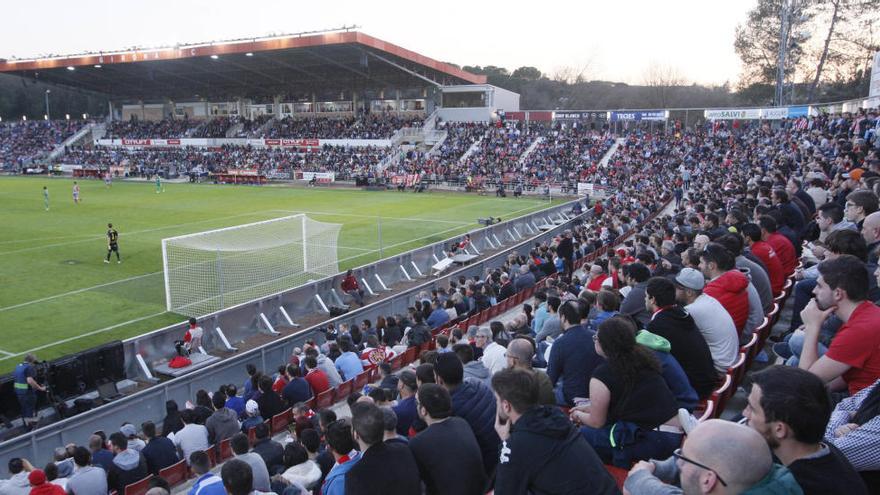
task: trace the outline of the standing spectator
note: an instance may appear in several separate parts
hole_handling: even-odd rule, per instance
[[[373,494],[404,495],[418,495],[421,491],[417,465],[408,447],[402,444],[384,442],[384,416],[381,409],[373,403],[359,402],[352,406],[352,427],[355,439],[360,447],[361,459],[351,467],[345,477],[345,495]]]
[[[677,303],[684,305],[684,309],[690,314],[709,347],[716,370],[721,373],[725,372],[735,361],[739,352],[739,341],[735,325],[729,314],[719,302],[713,297],[703,293],[705,282],[703,274],[691,268],[684,268],[675,278]]]
[[[255,430],[254,434],[255,440],[252,450],[252,452],[260,456],[263,460],[270,472],[276,472],[277,468],[283,465],[283,449],[282,445],[271,438],[269,427],[264,423],[255,426]]]
[[[206,451],[211,445],[208,439],[208,429],[202,425],[195,423],[195,413],[191,410],[185,410],[181,412],[181,418],[185,426],[174,435],[173,441],[175,445],[181,452],[184,459],[189,459],[194,452],[199,451]]]
[[[746,276],[735,268],[734,259],[731,253],[718,243],[709,243],[700,255],[700,270],[709,281],[703,289],[703,293],[716,299],[732,318],[735,325],[738,336],[742,334],[749,316],[749,298],[748,289],[749,281]]]
[[[665,278],[655,277],[648,281],[646,303],[653,316],[646,330],[667,339],[671,345],[672,356],[677,360],[686,374],[690,383],[701,399],[709,396],[719,380],[719,376],[715,369],[709,347],[690,315],[675,303],[675,287],[671,281]]]
[[[853,255],[842,255],[819,265],[820,276],[813,292],[815,296],[801,313],[804,324],[804,342],[798,366],[817,375],[834,390],[847,388],[850,395],[854,395],[862,389],[871,385],[880,377],[880,334],[877,330],[880,325],[880,308],[867,300],[869,282],[865,264]],[[827,352],[820,358],[818,338],[823,323],[833,312],[843,323],[833,339]]]
[[[119,493],[124,493],[125,487],[144,478],[149,474],[146,461],[142,454],[132,449],[128,449],[128,439],[120,432],[111,434],[110,439],[112,450],[115,455],[108,476],[108,485],[111,490],[115,490]]]
[[[206,420],[205,425],[208,431],[208,441],[212,444],[217,445],[223,440],[230,438],[240,431],[241,425],[235,412],[225,406],[226,402],[226,395],[218,391],[212,396],[212,402],[216,411]]]
[[[470,426],[481,449],[484,471],[490,478],[498,462],[498,451],[500,440],[493,428],[495,409],[491,390],[480,383],[472,381],[463,381],[463,366],[457,356],[453,353],[445,353],[438,356],[434,369],[435,382],[448,390],[452,399],[452,411],[454,415],[463,418]]]
[[[346,475],[360,460],[361,454],[355,447],[350,424],[345,421],[333,421],[325,430],[325,436],[327,444],[327,449],[332,455],[335,462],[326,477],[321,490],[322,495],[345,495]]]
[[[144,435],[147,440],[147,444],[141,451],[147,462],[148,471],[152,474],[158,475],[159,471],[174,464],[179,461],[177,450],[173,442],[169,439],[163,436],[157,436],[155,424],[150,421],[147,421],[142,424],[142,430]]]
[[[834,494],[845,495],[867,495],[867,491],[860,476],[836,447],[821,442],[831,413],[831,405],[824,383],[813,374],[796,368],[784,366],[772,366],[752,375],[753,384],[743,415],[747,418],[749,426],[762,435],[775,455],[792,473],[806,495]]]
[[[417,410],[415,394],[418,388],[415,373],[409,370],[405,370],[400,373],[397,388],[400,397],[396,405],[391,408],[397,416],[397,425],[396,430],[399,435],[406,437],[408,436],[410,427],[417,416]]]
[[[313,357],[306,357],[304,363],[306,370],[305,380],[309,385],[314,395],[318,395],[330,389],[329,379],[324,371],[318,367],[317,360]]]
[[[619,493],[615,483],[594,451],[558,408],[538,405],[538,387],[534,374],[524,370],[508,369],[495,374],[492,381],[496,403],[497,416],[495,420],[495,430],[503,441],[495,484],[495,492],[499,495],[534,493],[569,493],[614,494]]]
[[[263,492],[270,492],[270,476],[266,464],[261,456],[255,453],[249,451],[249,445],[247,435],[240,433],[236,433],[231,439],[231,447],[235,455],[234,460],[244,461],[250,467],[252,474],[252,481],[253,485],[252,490]]]
[[[197,478],[187,495],[227,495],[220,477],[210,471],[211,467],[211,463],[207,453],[203,450],[195,450],[187,459],[191,467]]]
[[[486,478],[482,468],[481,451],[472,431],[465,420],[451,416],[452,404],[448,391],[440,385],[426,384],[418,390],[418,415],[428,426],[408,443],[417,463],[421,478],[425,484],[427,494],[436,495],[447,493],[481,495],[485,492]]]
[[[102,468],[91,465],[91,454],[88,449],[81,447],[75,447],[73,456],[75,467],[74,472],[67,482],[67,491],[69,495],[105,495],[108,493],[107,474]]]
[[[555,388],[557,404],[571,406],[574,402],[575,397],[588,398],[587,379],[602,360],[596,353],[592,340],[595,333],[580,324],[580,313],[577,301],[567,301],[559,307],[559,314],[563,333],[552,345],[548,362],[547,373]]]

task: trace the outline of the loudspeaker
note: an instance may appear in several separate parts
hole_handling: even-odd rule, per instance
[[[81,355],[75,355],[56,360],[50,363],[49,374],[48,379],[54,393],[59,399],[66,400],[84,393],[89,387],[86,382],[85,369]]]

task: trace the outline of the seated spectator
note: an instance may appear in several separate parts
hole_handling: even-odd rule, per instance
[[[675,285],[667,279],[659,277],[651,278],[646,288],[646,303],[653,317],[647,328],[649,332],[664,338],[671,344],[671,353],[685,372],[691,385],[701,399],[709,396],[719,380],[708,345],[690,315],[675,303]]]
[[[251,452],[260,456],[270,473],[276,473],[283,463],[283,446],[271,438],[269,427],[265,423],[255,426],[254,444]]]
[[[601,290],[596,296],[596,301],[595,306],[598,311],[589,321],[588,328],[593,331],[605,320],[615,315],[619,314],[620,304],[620,299],[619,295],[611,290]]]
[[[227,398],[225,394],[218,391],[213,394],[212,401],[216,411],[206,420],[205,425],[208,431],[208,441],[212,444],[217,445],[223,440],[227,439],[240,432],[241,425],[238,419],[237,413],[225,406]]]
[[[249,451],[249,443],[246,435],[242,433],[237,433],[231,439],[231,446],[232,450],[235,455],[233,460],[237,460],[242,461],[248,465],[252,473],[253,490],[261,492],[270,492],[270,476],[266,464],[261,456],[255,453]]]
[[[140,452],[146,445],[144,441],[138,437],[137,430],[135,426],[129,423],[124,423],[120,428],[120,432],[124,434],[128,440],[128,444],[127,448]]]
[[[736,328],[738,336],[742,334],[749,316],[749,298],[748,289],[749,281],[747,277],[735,268],[734,259],[731,253],[718,243],[709,243],[700,255],[700,271],[709,281],[702,290],[703,293],[716,299],[732,318]]]
[[[430,341],[433,337],[430,328],[424,322],[423,316],[416,312],[413,319],[413,325],[406,334],[408,346],[411,347],[418,347]]]
[[[867,491],[861,478],[844,456],[833,444],[822,443],[823,434],[831,413],[831,405],[824,383],[815,375],[800,369],[783,366],[772,366],[752,375],[753,384],[743,415],[748,419],[748,425],[764,437],[777,459],[790,470],[805,495],[833,494],[848,495],[867,495]]]
[[[383,405],[376,401],[382,411],[384,420],[383,427],[383,441],[387,443],[397,443],[405,445],[408,445],[409,441],[407,436],[400,435],[397,431],[398,418],[391,406]]]
[[[639,330],[636,334],[636,340],[638,344],[651,350],[661,365],[661,373],[667,386],[674,395],[679,408],[692,412],[698,404],[699,400],[696,392],[689,382],[686,374],[676,359],[670,354],[671,346],[668,340],[658,335],[653,334],[646,330]]]
[[[784,274],[786,277],[793,273],[798,262],[794,245],[790,240],[778,232],[778,225],[776,220],[772,216],[764,215],[759,218],[758,223],[761,229],[762,237],[773,249],[779,258],[782,265]]]
[[[516,277],[513,283],[515,291],[517,292],[534,287],[536,283],[535,275],[531,273],[528,264],[520,265],[520,273]]]
[[[607,360],[594,370],[590,382],[590,404],[586,406],[575,406],[570,413],[574,423],[583,425],[581,432],[603,461],[622,467],[629,467],[633,461],[667,457],[681,442],[683,432],[678,421],[678,408],[675,398],[662,377],[660,363],[651,351],[637,344],[632,320],[623,316],[616,316],[605,321],[599,327],[595,341],[596,352]]]
[[[800,358],[799,367],[817,375],[833,390],[847,389],[850,395],[854,395],[862,389],[871,385],[880,377],[880,332],[875,331],[880,323],[880,309],[867,299],[869,282],[864,263],[853,255],[842,255],[834,259],[824,262],[819,267],[820,274],[814,293],[815,297],[800,314],[804,324],[804,346]],[[822,324],[833,313],[843,322],[826,353],[821,358],[818,340]]]
[[[4,495],[29,495],[31,487],[28,477],[30,472],[34,470],[33,466],[25,459],[14,457],[7,462],[8,470],[11,475],[10,479],[0,481],[0,492]]]
[[[321,470],[317,463],[309,458],[309,454],[304,446],[298,442],[293,442],[284,447],[283,460],[283,472],[273,479],[273,486],[287,486],[293,485],[301,488],[310,491],[317,485],[321,478]],[[276,480],[281,481],[280,485],[277,484]],[[277,494],[280,491],[274,490]]]
[[[346,274],[341,284],[341,288],[344,293],[348,295],[360,306],[364,306],[364,291],[359,288],[358,282],[351,269],[349,269]]]
[[[587,289],[594,292],[599,292],[604,287],[611,287],[613,283],[613,279],[611,279],[602,266],[597,264],[590,265],[589,278],[584,283]]]
[[[91,453],[84,447],[75,447],[73,457],[75,464],[74,473],[69,479],[66,486],[67,493],[71,495],[105,495],[108,493],[107,478],[106,472],[100,467],[91,465]]]
[[[863,389],[855,395],[844,399],[838,403],[831,415],[824,434],[825,442],[832,444],[845,456],[855,469],[859,471],[872,493],[876,493],[880,486],[880,457],[874,455],[880,442],[880,379],[872,385]]]
[[[221,476],[223,487],[228,495],[250,495],[254,493],[255,477],[251,467],[245,462],[239,459],[234,458],[224,462],[221,471]]]
[[[345,380],[350,380],[358,376],[364,369],[359,355],[354,352],[355,349],[352,343],[346,339],[340,340],[340,349],[342,353],[335,361],[335,365],[341,377]]]
[[[515,368],[534,372],[537,380],[539,393],[539,405],[556,405],[555,393],[551,382],[545,371],[532,369],[532,360],[534,356],[534,347],[529,339],[520,337],[512,340],[508,346],[505,354],[506,360],[506,368],[511,369]]]
[[[296,404],[302,402],[306,402],[312,398],[314,394],[309,381],[302,377],[302,372],[301,368],[291,365],[287,365],[287,373],[291,378],[281,393],[282,397],[286,402],[288,407],[292,407]]]
[[[561,323],[558,314],[558,309],[562,302],[560,298],[556,296],[548,296],[546,303],[546,315],[543,319],[542,327],[536,330],[536,334],[535,338],[536,342],[541,342],[548,338],[556,339],[561,333]]]
[[[640,461],[630,471],[623,488],[632,495],[676,494],[695,495],[705,493],[717,493],[734,494],[749,493],[798,494],[803,493],[790,471],[783,466],[774,464],[770,449],[758,433],[746,426],[717,419],[713,419],[700,424],[689,434],[687,442],[669,458],[665,460]]]
[[[434,384],[426,384],[418,390],[418,416],[427,423],[427,428],[410,440],[409,445],[418,466],[420,476],[426,487],[426,493],[430,495],[448,493],[481,495],[485,492],[486,478],[482,468],[482,458],[479,446],[471,429],[465,420],[451,416],[452,404],[448,391],[444,387]]]
[[[173,441],[175,445],[180,451],[184,459],[189,459],[194,452],[199,451],[207,451],[211,444],[208,439],[208,431],[206,427],[195,423],[195,413],[191,410],[185,410],[181,412],[181,416],[184,426],[181,430],[174,434]]]
[[[330,388],[335,388],[343,382],[342,378],[335,366],[334,362],[325,355],[320,353],[316,347],[309,345],[304,350],[305,357],[315,357],[319,369],[321,369],[326,374]]]
[[[573,301],[561,305],[559,311],[563,334],[552,345],[548,362],[547,374],[554,385],[558,404],[569,406],[573,405],[575,397],[587,398],[589,394],[587,379],[603,359],[596,353],[593,341],[594,332],[585,328],[581,323],[579,302]]]
[[[651,275],[650,271],[646,265],[637,262],[629,265],[626,274],[626,279],[627,285],[631,288],[629,292],[620,304],[620,313],[628,315],[635,319],[640,328],[645,328],[652,317],[645,307],[645,290],[647,282]]]
[[[366,367],[376,366],[389,360],[393,355],[393,351],[391,351],[385,346],[380,345],[377,335],[371,335],[366,336],[366,344],[360,355],[361,361],[363,366]]]
[[[62,486],[49,482],[46,474],[44,470],[34,469],[28,475],[28,480],[31,486],[30,493],[32,495],[65,495],[65,490]]]
[[[492,374],[504,368],[506,363],[504,356],[506,350],[505,346],[500,345],[496,340],[499,338],[501,330],[503,330],[503,325],[492,325],[496,328],[493,331],[492,326],[488,327],[480,327],[476,336],[476,342],[477,346],[483,349],[481,360],[484,365],[489,371]]]
[[[490,478],[498,462],[498,451],[500,440],[493,427],[495,412],[491,390],[476,381],[463,381],[463,365],[454,353],[445,353],[439,355],[434,368],[434,379],[437,384],[445,387],[449,392],[452,399],[452,414],[462,418],[469,424],[480,446],[484,472]]]
[[[107,449],[105,440],[99,435],[92,435],[89,439],[89,450],[92,456],[91,461],[93,465],[100,467],[106,472],[109,472],[113,458],[113,453]]]
[[[222,480],[219,476],[211,472],[211,462],[207,453],[203,450],[195,450],[187,459],[190,466],[197,478],[187,495],[226,495]]]
[[[397,433],[405,437],[409,435],[409,429],[413,422],[417,417],[417,408],[415,395],[418,387],[415,373],[409,370],[405,370],[400,373],[397,388],[400,398],[392,408],[397,418]]]
[[[162,424],[162,434],[166,436],[170,433],[175,433],[184,427],[180,418],[180,414],[177,403],[171,399],[166,402],[166,414]]]
[[[252,428],[264,422],[264,420],[260,414],[259,407],[256,401],[252,400],[247,400],[245,408],[245,417],[241,424],[241,432],[246,433]]]
[[[432,306],[432,312],[427,318],[426,322],[430,328],[434,329],[438,328],[449,321],[449,315],[443,307],[438,299],[434,299],[431,304]]]
[[[155,424],[150,421],[147,421],[142,424],[142,430],[144,435],[147,440],[147,444],[141,451],[147,462],[148,470],[151,474],[158,475],[159,471],[174,464],[179,461],[177,449],[171,440],[163,436],[157,436]]]
[[[491,382],[491,373],[481,360],[474,360],[474,350],[470,345],[458,343],[452,346],[452,350],[459,358],[463,364],[464,376],[464,380],[470,380],[480,382],[488,388]]]
[[[117,432],[110,435],[110,440],[114,457],[108,476],[108,485],[111,490],[115,490],[119,493],[124,493],[125,487],[144,478],[149,474],[146,461],[143,455],[139,452],[132,449],[128,449],[128,439],[121,432]]]
[[[360,447],[361,459],[351,467],[345,477],[345,495],[370,494],[420,494],[420,484],[417,465],[408,447],[404,445],[384,442],[384,416],[380,408],[374,404],[359,401],[352,408],[352,427],[355,439]]]
[[[709,347],[716,370],[720,373],[726,372],[727,368],[734,364],[739,353],[739,342],[735,325],[727,310],[713,297],[704,293],[705,280],[702,272],[689,268],[685,268],[675,277],[676,291],[676,301],[684,306],[685,311],[690,314]]]
[[[305,380],[309,385],[313,393],[316,395],[320,394],[331,388],[328,377],[318,366],[316,357],[307,357],[304,361],[306,372]]]
[[[594,451],[557,407],[538,405],[538,385],[534,374],[524,370],[508,369],[494,374],[492,382],[496,403],[497,417],[495,421],[495,430],[502,440],[501,454],[495,481],[495,492],[499,494],[542,493],[562,493],[574,491],[596,494],[616,494],[618,490],[615,483]],[[551,462],[534,462],[540,459]]]
[[[343,420],[330,423],[325,430],[325,436],[327,444],[327,449],[332,455],[335,462],[326,477],[321,489],[322,495],[344,495],[346,491],[345,487],[347,474],[353,466],[360,461],[361,453],[355,449],[355,443],[353,439],[351,425]]]
[[[777,295],[781,293],[785,284],[786,276],[785,270],[779,257],[771,245],[764,240],[764,236],[760,227],[756,224],[748,223],[743,226],[743,234],[746,245],[749,246],[750,252],[760,260],[766,268],[773,294]]]
[[[237,395],[237,388],[233,383],[226,386],[227,401],[225,406],[230,409],[236,412],[240,420],[245,419],[245,410],[246,400],[243,398]]]
[[[734,257],[735,267],[743,273],[747,273],[750,280],[759,296],[763,313],[767,313],[772,310],[773,302],[773,293],[769,278],[765,267],[761,264],[757,258],[752,259],[743,252],[743,247],[744,243],[743,238],[739,233],[733,233],[720,237],[717,242],[726,248]]]

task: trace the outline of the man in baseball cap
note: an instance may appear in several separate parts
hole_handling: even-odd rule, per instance
[[[692,317],[709,348],[716,370],[723,373],[737,358],[739,347],[739,340],[734,321],[728,312],[718,300],[709,295],[702,292],[705,285],[705,279],[701,271],[691,268],[683,268],[675,278],[676,292],[676,299]]]

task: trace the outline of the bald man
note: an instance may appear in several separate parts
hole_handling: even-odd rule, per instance
[[[736,495],[751,489],[758,493],[790,494],[794,495],[803,493],[790,472],[783,466],[774,464],[770,450],[762,436],[747,426],[717,419],[703,422],[693,430],[682,447],[670,458],[664,461],[641,461],[631,469],[623,488],[632,495],[653,495],[682,494],[686,495],[715,494]],[[681,487],[670,484],[680,478]]]
[[[877,264],[877,249],[880,244],[880,212],[874,212],[867,216],[864,220],[861,233],[867,244],[869,254],[868,259],[868,263]]]
[[[535,373],[538,382],[539,392],[539,405],[555,405],[556,401],[553,386],[549,378],[545,372],[541,370],[534,370],[532,366],[532,360],[534,356],[534,347],[529,339],[520,337],[511,341],[508,345],[505,355],[507,362],[507,368],[512,369],[524,369]]]

